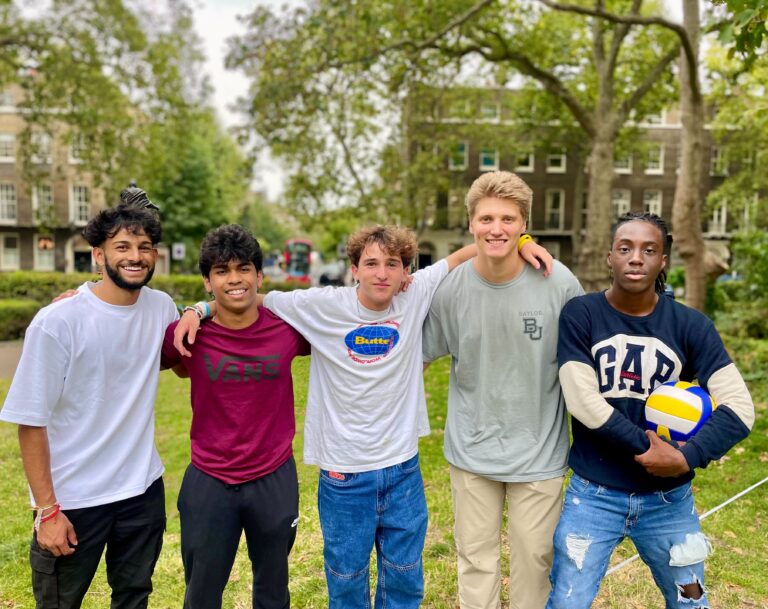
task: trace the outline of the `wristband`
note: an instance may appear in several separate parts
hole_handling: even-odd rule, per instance
[[[197,317],[199,321],[202,321],[203,317],[203,312],[196,306],[187,306],[182,310],[185,312],[190,311],[194,313]]]
[[[518,251],[521,251],[523,247],[526,243],[532,242],[534,241],[531,235],[526,233],[523,233],[519,238],[517,244]]]
[[[51,520],[57,516],[61,510],[60,504],[58,503],[52,505],[43,507],[38,507],[32,508],[38,510],[34,522],[34,530],[38,531],[41,524],[50,520]],[[49,508],[54,508],[51,513],[43,517],[43,512],[47,509],[51,509]]]

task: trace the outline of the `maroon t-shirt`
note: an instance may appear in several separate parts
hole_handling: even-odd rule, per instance
[[[162,350],[162,363],[170,368],[181,362],[189,373],[191,382],[192,423],[190,433],[192,463],[200,470],[228,484],[238,484],[264,476],[276,470],[291,456],[295,425],[291,363],[294,357],[310,354],[310,346],[298,332],[268,310],[260,306],[258,321],[244,329],[228,329],[211,320],[202,325],[191,348],[192,356],[182,358],[173,345],[173,332],[178,322],[174,322],[167,328]]]

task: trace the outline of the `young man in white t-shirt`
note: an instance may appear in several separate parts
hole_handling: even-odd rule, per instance
[[[408,267],[418,251],[415,235],[405,228],[377,226],[361,230],[351,236],[346,248],[357,287],[319,288],[282,293],[272,291],[264,299],[264,305],[298,330],[313,345],[304,435],[304,463],[320,466],[318,497],[320,521],[323,532],[325,567],[331,609],[369,607],[369,569],[371,549],[376,548],[378,572],[375,605],[399,608],[417,608],[423,596],[422,554],[427,524],[426,504],[418,457],[418,438],[429,433],[421,360],[422,325],[436,288],[450,270],[476,253],[474,245],[461,249],[432,266],[416,272],[406,292],[398,293],[408,276]],[[190,327],[196,328],[197,316],[188,312],[177,327],[177,347],[181,353],[189,353],[180,341]],[[536,256],[545,251],[532,243]]]
[[[162,338],[165,328],[179,316],[169,296],[146,287],[153,274],[161,232],[160,222],[145,196],[138,201],[103,210],[82,231],[93,248],[94,261],[105,270],[101,282],[83,284],[76,295],[41,309],[27,329],[22,356],[0,416],[0,420],[18,424],[21,452],[36,516],[30,554],[33,590],[38,607],[79,608],[106,546],[107,575],[112,591],[112,609],[147,607],[153,569],[159,555],[165,523],[163,467],[154,444],[154,412]],[[134,196],[139,189],[129,189],[120,195]]]

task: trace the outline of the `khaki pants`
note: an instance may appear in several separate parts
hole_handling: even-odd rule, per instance
[[[563,476],[541,481],[513,483],[499,482],[450,466],[450,472],[455,518],[455,535],[458,557],[459,602],[462,609],[496,609],[500,607],[501,565],[501,530],[505,498],[509,506],[508,533],[510,552],[510,572],[509,587],[510,609],[544,609],[550,590],[549,574],[553,555],[553,535],[561,512]]]

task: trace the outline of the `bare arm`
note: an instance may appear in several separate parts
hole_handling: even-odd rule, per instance
[[[50,462],[50,452],[46,428],[19,425],[18,433],[21,455],[25,471],[36,506],[53,506],[57,503],[51,475]],[[41,523],[36,534],[38,545],[56,556],[73,554],[77,540],[73,526],[63,512],[59,512],[53,519]],[[53,511],[49,508],[43,513],[43,517]]]

